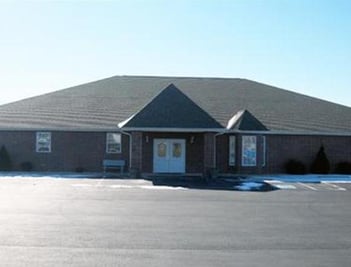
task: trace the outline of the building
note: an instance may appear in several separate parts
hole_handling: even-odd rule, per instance
[[[222,173],[244,174],[279,173],[284,172],[284,164],[290,159],[295,159],[303,162],[307,165],[311,163],[320,147],[324,147],[332,166],[342,161],[351,161],[351,108],[245,79],[124,76],[116,76],[51,93],[0,106],[0,144],[5,146],[12,160],[14,170],[20,170],[23,162],[30,162],[36,171],[101,171],[103,159],[122,159],[126,162],[125,171],[141,172],[146,174],[157,173],[181,173],[203,175],[215,169]]]

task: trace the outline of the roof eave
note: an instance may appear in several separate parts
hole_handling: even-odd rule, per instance
[[[149,132],[182,132],[186,133],[189,132],[225,132],[225,128],[185,128],[157,127],[122,127],[121,130],[126,131],[130,131]]]

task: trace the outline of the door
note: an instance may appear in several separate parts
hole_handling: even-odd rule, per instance
[[[153,169],[154,173],[185,173],[185,139],[154,139],[154,152]]]

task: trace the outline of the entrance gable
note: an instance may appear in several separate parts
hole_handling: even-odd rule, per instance
[[[213,129],[224,128],[219,123],[174,85],[172,83],[162,91],[141,110],[136,114],[124,122],[119,125],[122,129],[125,128],[165,128],[202,129]]]

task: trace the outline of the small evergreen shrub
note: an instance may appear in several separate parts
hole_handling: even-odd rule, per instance
[[[336,165],[335,172],[335,173],[340,174],[351,174],[351,162],[349,162],[343,161],[345,162],[340,162]]]
[[[20,165],[22,171],[24,171],[29,172],[33,170],[33,164],[31,162],[27,161],[26,162],[22,162]]]
[[[316,157],[311,166],[311,173],[318,174],[328,174],[330,170],[330,164],[326,154],[323,146],[321,146],[316,156]]]
[[[292,159],[290,159],[285,163],[285,167],[286,173],[291,174],[306,174],[306,168],[305,164],[300,161]]]
[[[9,154],[5,146],[3,145],[0,150],[0,171],[11,171],[12,169],[12,162]]]

